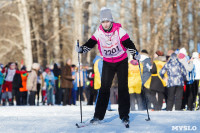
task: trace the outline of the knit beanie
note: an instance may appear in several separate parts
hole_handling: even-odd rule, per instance
[[[111,12],[111,10],[105,7],[102,7],[100,13],[100,22],[107,21],[113,22],[113,18]]]
[[[141,49],[141,53],[145,53],[148,54],[148,51],[145,49],[143,49],[142,51]]]
[[[159,56],[163,56],[165,54],[163,52],[158,50],[157,52],[156,50],[156,54]]]
[[[182,53],[181,53],[177,55],[179,56],[177,57],[180,59],[182,59],[186,56]]]
[[[199,53],[197,52],[193,52],[192,56],[193,58],[197,58],[198,60],[199,57]]]
[[[179,52],[180,53],[185,54],[183,55],[187,56],[187,52],[185,48],[181,48]]]
[[[129,62],[133,65],[138,65],[138,61],[136,60],[132,60]]]
[[[32,65],[32,69],[39,70],[40,69],[40,65],[37,63],[33,63]]]

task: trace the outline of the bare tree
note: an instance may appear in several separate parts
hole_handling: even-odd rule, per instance
[[[197,51],[198,35],[197,37],[198,31],[197,32],[198,29],[198,24],[197,19],[199,15],[198,14],[198,9],[200,8],[200,4],[195,0],[193,0],[192,3],[192,7],[193,21],[193,34],[194,46],[194,50]]]
[[[147,0],[143,0],[142,3],[142,48],[144,49],[145,48],[146,49],[148,45],[147,43],[147,39],[148,35],[147,36],[148,29],[148,25],[147,27],[148,22],[147,15],[148,14],[147,9]]]
[[[52,0],[53,14],[53,27],[54,31],[53,32],[53,36],[55,36],[55,38],[53,40],[53,45],[54,51],[53,49],[54,56],[54,60],[55,62],[59,62],[60,64],[61,60],[60,47],[60,36],[59,32],[60,28],[60,20],[59,15],[60,17],[59,10],[59,2],[58,0],[54,0],[53,2]]]
[[[172,11],[171,15],[171,19],[170,34],[170,38],[171,44],[168,46],[174,46],[171,48],[175,49],[179,48],[181,44],[180,41],[180,33],[178,21],[177,5],[177,1],[175,0],[171,0]]]
[[[181,17],[182,21],[182,32],[181,36],[182,34],[182,39],[181,43],[183,47],[185,47],[188,52],[189,50],[189,45],[188,47],[189,43],[189,37],[188,30],[189,32],[188,27],[188,23],[189,25],[188,20],[188,1],[180,1],[180,5],[182,13],[182,19]]]
[[[133,37],[135,41],[135,44],[138,50],[140,51],[141,47],[140,46],[140,37],[139,26],[138,21],[139,23],[138,16],[137,8],[137,4],[136,0],[133,0],[131,1],[132,5],[131,11],[132,13],[132,17],[133,31]]]
[[[123,27],[126,28],[125,21],[125,0],[121,0],[121,2],[120,9],[121,7],[120,12],[120,22]]]

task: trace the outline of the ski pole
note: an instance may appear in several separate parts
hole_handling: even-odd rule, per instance
[[[149,121],[150,121],[149,113],[148,109],[146,96],[143,90],[144,98],[145,96],[145,101],[147,112],[148,118],[144,120]],[[142,84],[142,88],[143,86],[142,76],[141,72],[140,61],[138,60],[139,67],[141,78]]]
[[[80,108],[81,120],[81,124],[82,122],[82,105],[81,98],[82,100],[81,93],[81,88],[79,87],[80,100]],[[79,66],[78,70],[79,76],[79,86],[81,85],[80,78],[80,56],[78,52],[78,62]],[[77,40],[77,47],[79,47],[79,40]]]

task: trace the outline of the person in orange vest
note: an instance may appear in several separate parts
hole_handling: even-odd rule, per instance
[[[24,73],[26,74],[21,74],[22,83],[22,87],[18,90],[20,90],[20,105],[27,105],[27,99],[28,91],[26,86],[27,82],[28,73]],[[21,71],[26,71],[26,67],[24,65],[21,69]]]

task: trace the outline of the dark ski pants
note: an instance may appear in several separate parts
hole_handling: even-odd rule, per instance
[[[21,105],[20,100],[20,91],[16,90],[15,93],[16,101],[16,105]]]
[[[163,92],[153,91],[155,90],[150,90],[151,99],[150,97],[150,100],[152,104],[153,102],[154,109],[157,110],[161,110],[162,108],[164,96]],[[158,94],[158,99],[156,98],[156,94]]]
[[[37,99],[37,105],[39,105],[39,95],[41,87],[41,84],[38,83],[37,86],[37,93],[36,91]]]
[[[115,63],[110,63],[103,61],[103,65],[101,81],[101,86],[95,110],[94,117],[98,118],[101,120],[104,118],[108,104],[110,95],[110,90],[113,78],[114,78],[115,73],[117,73],[118,79],[118,100],[119,108],[118,108],[120,119],[121,119],[124,117],[129,117],[130,107],[130,99],[128,89],[128,58],[127,58],[122,61]]]
[[[173,105],[175,100],[175,110],[181,110],[182,101],[183,91],[183,86],[176,86],[167,88],[168,89],[168,93],[166,94],[168,94],[167,107],[167,111],[172,111]]]
[[[67,105],[71,105],[70,100],[71,98],[72,88],[63,88],[63,106]]]
[[[23,105],[27,105],[27,93],[29,92],[25,91],[24,92],[20,92],[20,104]]]
[[[57,79],[55,82],[56,85],[55,90],[55,104],[60,105],[61,105],[62,97],[62,90],[58,85],[59,81]]]
[[[187,96],[186,94],[187,99],[185,100],[187,100],[186,103],[188,106],[188,110],[191,110],[192,112],[193,108],[193,104],[195,101],[194,102],[195,92],[194,85],[192,84],[187,84],[187,85],[186,89],[187,87],[186,92]]]
[[[137,102],[138,108],[138,110],[143,110],[143,106],[141,94],[133,93],[134,94],[130,94],[130,99],[131,111],[135,111],[135,109],[136,111],[135,106]]]
[[[29,98],[29,105],[33,106],[34,104],[35,106],[35,99],[36,91],[30,91]]]
[[[200,92],[198,92],[199,80],[195,80],[194,83],[194,91],[193,102],[196,102],[196,98],[198,94],[200,96],[199,94]],[[200,103],[200,99],[199,97],[199,101]]]
[[[97,94],[97,91],[93,88],[95,87],[88,86],[89,92],[89,96],[87,105],[93,105],[94,100]]]

